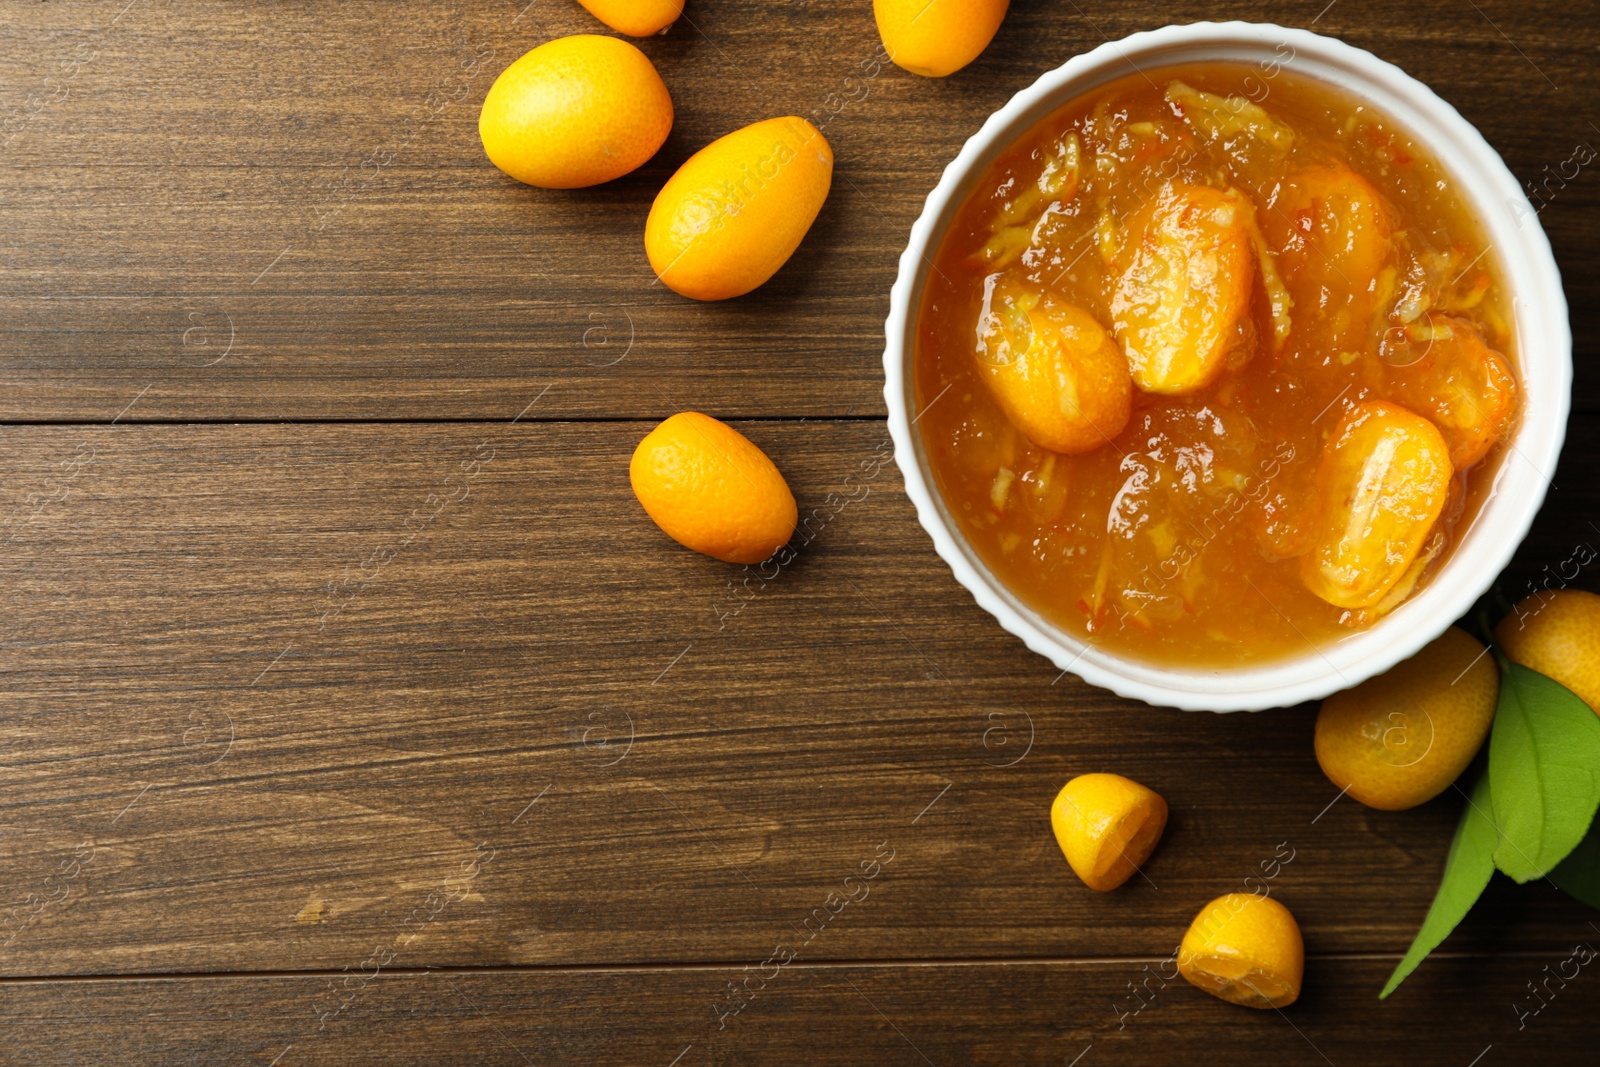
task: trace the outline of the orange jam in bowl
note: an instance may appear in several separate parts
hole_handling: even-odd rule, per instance
[[[1509,294],[1478,222],[1448,172],[1398,125],[1335,87],[1282,70],[1264,80],[1258,66],[1220,62],[1155,68],[1101,85],[1046,117],[1003,152],[977,180],[932,257],[914,333],[915,428],[948,511],[978,557],[1012,593],[1049,621],[1116,655],[1160,667],[1223,667],[1289,660],[1371,625],[1429,583],[1481,501],[1518,412],[1520,392]]]

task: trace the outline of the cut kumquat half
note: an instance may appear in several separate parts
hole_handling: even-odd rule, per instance
[[[1071,868],[1089,888],[1105,892],[1117,888],[1139,869],[1154,849],[1164,829],[1168,815],[1167,803],[1157,793],[1118,774],[1094,773],[1074,777],[1059,792],[1051,808],[1051,822],[1057,840]]]
[[[1273,898],[1252,893],[1229,893],[1212,901],[1198,914],[1183,939],[1177,957],[1177,969],[1190,984],[1228,1002],[1251,1008],[1283,1008],[1293,1003],[1300,994],[1304,965],[1304,952],[1301,932],[1289,909]]]

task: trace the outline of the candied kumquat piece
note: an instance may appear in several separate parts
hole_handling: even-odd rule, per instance
[[[1264,218],[1264,229],[1283,254],[1289,274],[1322,282],[1333,280],[1364,290],[1387,261],[1393,228],[1391,212],[1376,189],[1352,169],[1342,164],[1327,164],[1298,170],[1285,179]]]
[[[1199,913],[1181,941],[1176,966],[1185,979],[1198,988],[1230,1003],[1253,1008],[1282,1008],[1291,1004],[1299,997],[1304,971],[1304,947],[1301,932],[1289,909],[1273,898],[1253,893],[1231,893],[1215,899]]]
[[[980,374],[1013,424],[1039,447],[1063,454],[1092,451],[1114,438],[1123,428],[1130,414],[1132,387],[1124,355],[1100,324],[1086,310],[1030,288],[1009,274],[990,276],[977,329],[977,362]]]
[[[1070,866],[1085,884],[1096,891],[1109,891],[1121,885],[1148,859],[1165,828],[1169,807],[1160,795],[1140,784],[1114,773],[1090,773],[1073,778],[1060,790],[1051,807],[1052,830]]]
[[[1392,214],[1376,189],[1347,165],[1332,163],[1296,170],[1285,178],[1261,218],[1263,233],[1279,253],[1279,262],[1298,307],[1322,317],[1339,320],[1340,332],[1367,327],[1376,293],[1375,281],[1388,260],[1393,229]]]
[[[1431,422],[1397,405],[1374,400],[1351,409],[1322,449],[1315,481],[1320,514],[1314,525],[1310,550],[1302,558],[1302,580],[1313,593],[1336,607],[1362,609],[1376,605],[1407,574],[1446,502],[1453,472],[1445,440]]]
[[[1124,346],[1135,385],[1147,392],[1174,395],[1189,394],[1211,383],[1226,366],[1226,356],[1246,312],[1253,286],[1252,207],[1240,192],[1170,182],[1136,217],[1130,231],[1136,237],[1131,259],[1118,282],[1110,304],[1117,338]]]
[[[1468,468],[1486,455],[1505,430],[1515,405],[1517,383],[1504,357],[1491,349],[1474,323],[1459,317],[1432,314],[1408,328],[1395,328],[1406,336],[1403,342],[1385,351],[1390,361],[1387,373],[1398,400],[1431,419],[1441,432],[1450,448],[1451,463],[1458,469]]]

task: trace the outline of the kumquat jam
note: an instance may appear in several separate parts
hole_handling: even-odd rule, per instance
[[[1286,658],[1375,622],[1428,582],[1483,496],[1519,403],[1511,315],[1496,263],[1450,175],[1390,120],[1330,85],[1239,63],[1159,69],[1107,84],[1049,116],[997,159],[957,213],[929,272],[915,340],[918,425],[941,495],[970,543],[1001,581],[1041,614],[1109,649],[1153,664],[1222,667]]]

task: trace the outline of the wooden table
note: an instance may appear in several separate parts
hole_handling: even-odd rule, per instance
[[[1463,928],[1387,1003],[1375,996],[1427,910],[1459,805],[1449,798],[1393,815],[1339,800],[1311,755],[1312,708],[1223,717],[1143,708],[1061,676],[980,611],[933,553],[885,456],[880,332],[899,249],[942,167],[986,115],[1041,72],[1105,40],[1172,21],[1231,17],[1312,25],[1397,62],[1461,108],[1526,181],[1546,181],[1544,216],[1572,301],[1579,376],[1566,456],[1513,584],[1597,542],[1600,178],[1569,160],[1600,141],[1600,24],[1594,2],[1437,0],[1203,4],[1017,1],[989,52],[953,79],[860,73],[878,45],[867,0],[697,0],[667,37],[642,42],[674,93],[678,121],[664,150],[638,173],[596,189],[548,193],[508,181],[481,156],[476,109],[498,70],[549,37],[602,28],[571,0],[460,3],[5,0],[0,6],[0,498],[4,603],[0,879],[10,910],[0,937],[0,1063],[649,1064],[1592,1063],[1600,978],[1591,967],[1538,1003],[1528,993],[1582,942],[1600,943],[1600,917],[1546,886],[1497,882]],[[787,112],[824,119],[839,161],[833,193],[801,251],[770,284],[745,300],[697,305],[654,285],[640,237],[653,192],[692,150],[738,125]],[[743,572],[678,549],[644,518],[627,487],[627,456],[652,422],[686,407],[731,419],[772,454],[821,528],[779,575]],[[1199,905],[1287,855],[1272,887],[1301,920],[1309,952],[1304,999],[1284,1013],[1236,1010],[1173,980],[1168,956]],[[1127,773],[1168,797],[1173,821],[1143,880],[1102,896],[1075,883],[1048,832],[1048,801],[1068,776],[1102,768]],[[863,469],[870,492],[842,507],[823,503]]]

